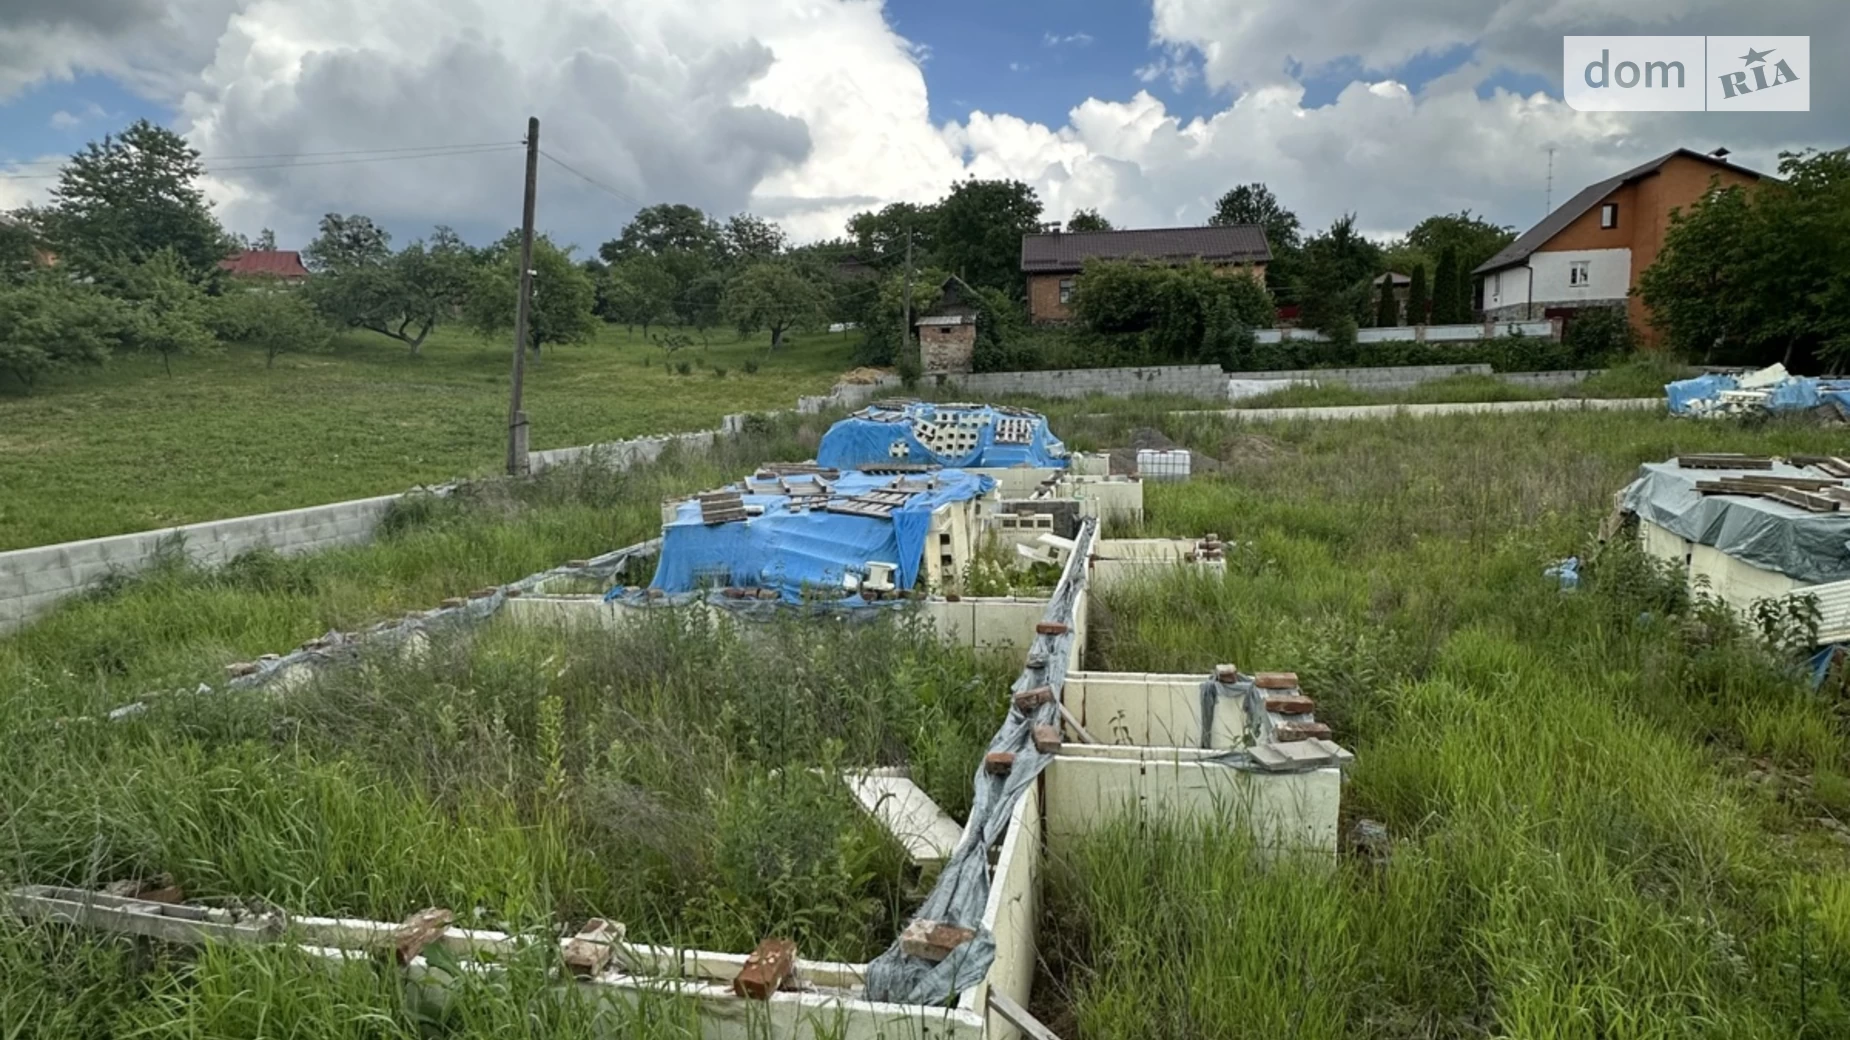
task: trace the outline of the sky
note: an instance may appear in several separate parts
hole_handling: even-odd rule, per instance
[[[1772,172],[1782,150],[1850,145],[1850,86],[1829,56],[1850,50],[1850,3],[1835,0],[1287,0],[706,0],[10,0],[0,10],[0,209],[42,200],[59,158],[138,117],[181,131],[206,157],[208,192],[227,228],[249,235],[271,227],[284,248],[303,246],[326,211],[367,213],[407,242],[441,223],[481,242],[518,223],[526,117],[541,118],[540,228],[587,249],[616,234],[640,204],[683,201],[719,215],[748,211],[780,221],[800,242],[839,235],[849,214],[895,201],[931,202],[963,176],[1019,178],[1037,189],[1049,221],[1095,207],[1121,227],[1201,224],[1228,187],[1262,180],[1314,230],[1349,212],[1373,236],[1400,234],[1427,215],[1466,210],[1522,230],[1545,214],[1552,148],[1554,199],[1676,147],[1733,149],[1733,161]],[[1814,59],[1810,113],[1577,113],[1561,102],[1562,34],[1809,35]]]

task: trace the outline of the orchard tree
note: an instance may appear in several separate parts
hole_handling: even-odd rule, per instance
[[[251,287],[228,292],[214,300],[213,330],[220,340],[245,343],[262,348],[266,357],[266,368],[273,368],[277,356],[286,353],[310,353],[327,349],[334,330],[302,292],[297,290],[271,287]]]
[[[0,370],[10,373],[29,394],[45,374],[81,367],[98,367],[106,361],[120,337],[125,317],[120,303],[89,286],[78,284],[61,274],[44,270],[10,283],[0,282]]]
[[[819,283],[804,276],[794,265],[776,262],[761,262],[745,268],[727,286],[723,302],[723,314],[743,334],[761,330],[770,331],[772,351],[779,348],[787,331],[809,327],[826,320],[826,297]]]
[[[197,282],[210,277],[229,249],[228,238],[211,211],[199,183],[203,172],[198,153],[177,134],[143,119],[135,122],[121,133],[87,145],[63,166],[46,212],[46,233],[62,264],[85,276],[149,261],[157,252],[172,252],[183,278]]]
[[[111,273],[128,307],[123,346],[159,355],[166,374],[170,376],[173,357],[215,352],[219,345],[207,326],[209,317],[207,296],[189,277],[188,265],[176,250],[163,249],[142,262]]]
[[[617,262],[608,268],[597,288],[600,312],[604,320],[631,328],[640,325],[646,337],[652,325],[671,323],[675,317],[675,283],[668,271],[652,257],[637,256]]]
[[[1106,232],[1115,230],[1111,222],[1095,209],[1081,209],[1074,212],[1067,222],[1065,230],[1073,232]]]
[[[527,341],[536,354],[543,345],[582,342],[593,338],[599,322],[594,312],[597,293],[590,276],[571,258],[569,247],[558,247],[545,235],[536,235],[533,241],[532,264],[533,275]],[[487,262],[477,271],[467,305],[471,323],[485,335],[498,335],[515,328],[519,288],[520,232],[512,231],[487,252]]]
[[[1000,289],[1019,299],[1025,288],[1020,273],[1021,239],[1040,230],[1042,206],[1034,190],[1023,182],[1011,180],[979,180],[972,178],[955,183],[948,196],[939,203],[935,260],[938,265],[951,271],[973,286]]]
[[[321,219],[317,236],[302,253],[305,264],[313,272],[343,272],[360,268],[384,266],[391,259],[390,234],[366,216],[358,214],[346,215],[330,212]]]

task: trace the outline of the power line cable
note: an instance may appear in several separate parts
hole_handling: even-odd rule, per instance
[[[645,204],[599,180],[579,170],[543,149],[539,153],[545,158],[593,186],[625,202],[643,209]]]
[[[229,159],[219,159],[218,162],[237,162],[228,166],[205,165],[202,169],[205,174],[214,175],[260,170],[300,168],[437,158],[464,157],[519,150],[522,146],[517,143],[502,143],[462,146],[449,146],[436,150],[397,150],[402,154],[383,154],[355,155],[345,158],[313,159],[305,162],[290,161],[270,162],[239,162]],[[61,172],[37,174],[0,174],[0,180],[55,180],[62,176]],[[280,158],[294,159],[316,153],[301,153]]]
[[[276,160],[338,156],[388,155],[394,153],[417,152],[439,152],[455,150],[467,150],[505,146],[519,146],[521,142],[479,142],[465,144],[414,146],[372,149],[347,149],[301,152],[281,152],[214,155],[201,155],[196,158],[201,162],[259,160]],[[13,161],[2,164],[8,167],[17,169],[33,167],[60,167],[68,163],[70,158],[52,160]]]

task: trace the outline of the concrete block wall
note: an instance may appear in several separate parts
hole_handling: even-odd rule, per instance
[[[1094,369],[980,373],[936,380],[936,385],[942,388],[955,387],[958,394],[975,399],[1005,396],[1034,396],[1056,398],[1071,398],[1097,395],[1120,397],[1153,394],[1188,396],[1217,400],[1225,398],[1225,377],[1218,365],[1160,366],[1138,368]]]
[[[1470,364],[1281,370],[1227,373],[1228,381],[1279,381],[1283,384],[1306,382],[1327,385],[1344,385],[1359,390],[1394,390],[1405,389],[1428,382],[1464,375],[1492,375],[1491,365]]]
[[[0,554],[0,632],[9,631],[113,573],[132,573],[151,563],[164,549],[177,543],[193,561],[210,565],[224,564],[242,552],[265,546],[287,553],[301,553],[367,541],[393,502],[402,497],[397,494],[12,551]]]
[[[1557,371],[1497,373],[1497,379],[1519,386],[1548,389],[1564,388],[1578,385],[1603,370],[1563,370]]]

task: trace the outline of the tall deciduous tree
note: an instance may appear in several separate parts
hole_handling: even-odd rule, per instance
[[[1265,184],[1256,182],[1237,186],[1225,193],[1217,202],[1215,212],[1209,221],[1211,225],[1222,226],[1252,224],[1263,228],[1269,245],[1275,254],[1297,250],[1301,243],[1301,224],[1296,214],[1284,207]]]
[[[725,260],[730,264],[745,264],[773,259],[785,251],[788,237],[777,223],[746,213],[729,218],[721,232],[721,245]]]
[[[404,343],[415,357],[432,329],[450,320],[468,294],[475,279],[476,255],[451,229],[439,226],[428,243],[415,241],[395,254],[389,248],[389,236],[366,217],[331,214],[322,221],[322,233],[308,249],[319,272],[307,286],[307,297],[319,312],[335,324],[372,332]]]
[[[189,278],[191,273],[184,259],[175,250],[160,250],[141,263],[112,272],[113,279],[129,308],[123,345],[159,355],[165,372],[170,376],[173,357],[217,351],[218,344],[208,328],[208,302],[201,288]]]
[[[910,236],[914,265],[921,268],[932,264],[937,253],[938,205],[921,205],[901,202],[888,205],[879,210],[854,214],[847,223],[847,230],[861,259],[865,262],[890,270],[904,262]]]
[[[723,314],[743,333],[767,329],[771,336],[771,349],[780,348],[786,332],[815,325],[825,320],[827,301],[821,284],[804,276],[794,265],[776,262],[761,262],[745,268],[727,286],[723,302]]]
[[[382,266],[391,258],[390,235],[366,216],[358,214],[327,213],[320,221],[318,235],[303,252],[304,264],[314,272],[342,272],[360,268]]]
[[[1511,227],[1493,224],[1475,216],[1467,209],[1454,214],[1437,215],[1421,220],[1406,236],[1407,244],[1430,257],[1438,257],[1447,247],[1453,250],[1458,268],[1467,275],[1515,239],[1517,233]]]
[[[598,324],[594,309],[597,294],[590,276],[572,260],[569,248],[558,247],[545,235],[536,235],[533,245],[533,278],[527,342],[536,352],[545,344],[579,343],[594,337]],[[472,324],[486,335],[499,334],[514,329],[519,292],[519,232],[514,230],[487,251],[484,265],[477,271],[466,309]]]
[[[1297,296],[1302,308],[1302,320],[1308,326],[1340,339],[1368,318],[1372,312],[1371,277],[1381,270],[1381,249],[1357,231],[1355,215],[1347,214],[1332,223],[1328,230],[1314,237],[1304,245]]]
[[[1067,222],[1066,230],[1073,232],[1103,232],[1115,230],[1111,222],[1095,209],[1081,209],[1074,212]]]
[[[1768,364],[1777,360],[1802,370],[1821,364],[1840,371],[1850,360],[1850,149],[1827,152],[1787,153],[1781,157],[1782,180],[1749,187],[1712,187],[1711,193],[1688,210],[1675,213],[1657,262],[1641,275],[1638,292],[1651,311],[1651,320],[1674,348],[1694,359],[1722,363]]]
[[[198,153],[177,134],[141,119],[120,133],[89,144],[63,165],[46,214],[48,235],[62,263],[84,275],[144,263],[163,250],[172,252],[184,277],[196,282],[210,276],[230,246],[199,185],[203,172]]]
[[[1021,239],[1040,230],[1042,207],[1035,190],[1021,181],[968,179],[956,183],[938,206],[936,262],[975,287],[996,288],[1018,298],[1026,291],[1020,271]]]

